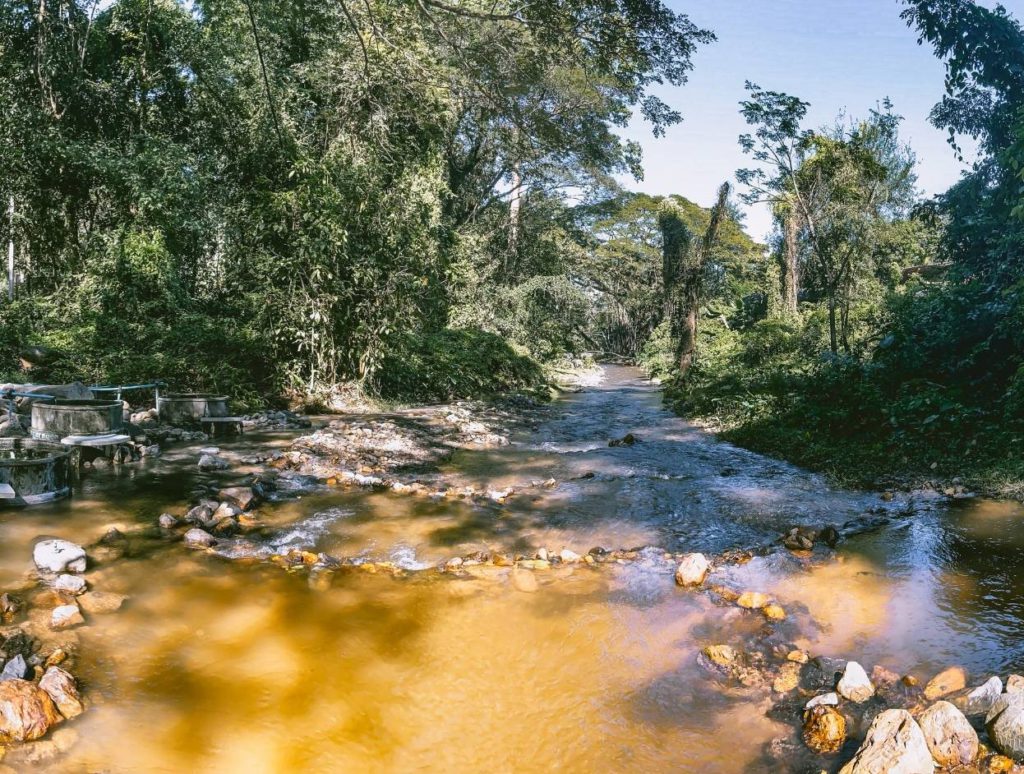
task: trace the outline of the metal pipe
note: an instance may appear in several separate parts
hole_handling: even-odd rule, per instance
[[[1,392],[0,393],[0,397],[8,400],[13,397],[29,398],[55,401],[57,396],[39,393],[29,393],[11,390],[6,390]]]

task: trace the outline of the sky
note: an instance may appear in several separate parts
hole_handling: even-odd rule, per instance
[[[916,34],[898,17],[902,6],[897,0],[667,0],[672,9],[687,14],[696,25],[713,30],[719,40],[698,50],[688,84],[655,92],[683,114],[683,123],[669,129],[664,137],[653,138],[649,127],[636,119],[624,135],[640,143],[644,153],[645,180],[621,179],[628,189],[654,194],[680,194],[707,207],[712,203],[717,188],[725,179],[735,183],[735,170],[752,164],[740,149],[736,138],[749,129],[738,112],[747,79],[766,89],[786,92],[811,103],[805,126],[812,128],[833,124],[839,112],[854,118],[863,117],[885,97],[892,99],[895,111],[905,118],[900,135],[917,152],[919,185],[925,195],[940,193],[957,180],[966,167],[957,160],[947,142],[947,133],[928,124],[930,108],[943,96],[944,67],[927,45],[917,45]],[[746,228],[756,239],[764,240],[771,229],[771,217],[765,205],[747,208]],[[1002,5],[1019,20],[1024,20],[1024,0],[1003,0]]]

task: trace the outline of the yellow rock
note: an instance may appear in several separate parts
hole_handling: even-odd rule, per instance
[[[779,605],[774,603],[763,606],[762,612],[769,620],[776,621],[780,621],[786,618],[785,610]]]
[[[800,664],[806,664],[809,660],[809,655],[804,651],[798,649],[790,651],[787,655],[787,660],[793,662]]]
[[[818,753],[833,753],[838,751],[842,746],[846,738],[846,724],[843,715],[831,706],[818,705],[807,712],[803,730],[803,738],[805,743],[809,748]]]
[[[737,656],[735,649],[727,645],[712,645],[704,648],[702,652],[705,657],[714,664],[720,666],[729,666],[736,660]]]
[[[964,668],[953,666],[941,672],[929,681],[924,690],[925,699],[933,700],[942,697],[966,687],[967,676]]]
[[[785,693],[791,691],[797,687],[799,683],[799,665],[795,663],[787,663],[782,666],[779,673],[773,682],[773,690],[778,693]]]
[[[766,594],[759,592],[748,591],[741,594],[736,601],[738,606],[748,609],[760,609],[769,604],[770,598]]]

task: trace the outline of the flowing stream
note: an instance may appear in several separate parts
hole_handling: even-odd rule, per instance
[[[98,565],[86,575],[92,587],[131,596],[124,608],[77,630],[79,654],[75,668],[90,706],[72,725],[79,739],[66,756],[38,767],[63,772],[517,771],[766,771],[766,743],[793,730],[766,715],[770,699],[724,685],[696,664],[704,645],[742,643],[765,632],[764,617],[717,603],[711,594],[678,589],[661,551],[648,550],[630,563],[564,566],[538,572],[536,594],[513,589],[507,568],[487,566],[457,579],[431,570],[396,579],[387,574],[344,573],[325,589],[264,562],[233,562],[163,540],[153,524],[161,511],[182,512],[196,481],[240,479],[248,469],[239,464],[226,474],[199,474],[195,448],[178,448],[156,460],[86,473],[71,501],[0,515],[0,590],[18,587],[30,566],[33,543],[44,534],[89,544],[114,525],[130,534],[127,558]],[[659,391],[632,368],[607,367],[599,384],[557,400],[548,419],[504,448],[458,452],[441,474],[446,483],[517,491],[505,506],[338,488],[262,506],[261,517],[275,526],[267,551],[298,548],[396,563],[413,570],[481,549],[519,551],[657,546],[668,551],[721,551],[770,545],[790,526],[855,523],[869,513],[884,523],[843,540],[836,553],[805,560],[779,549],[715,572],[715,582],[771,593],[790,613],[775,635],[817,654],[849,658],[927,677],[942,667],[960,663],[979,679],[1024,667],[1024,522],[1019,504],[904,495],[885,503],[877,494],[834,490],[816,475],[717,441],[661,408]],[[223,447],[230,457],[287,445],[295,435],[247,436]],[[639,442],[609,449],[608,441],[631,431]]]

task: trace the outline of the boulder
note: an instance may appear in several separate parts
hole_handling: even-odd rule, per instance
[[[68,604],[59,606],[52,611],[51,618],[50,627],[55,630],[66,629],[86,623],[77,604]]]
[[[979,742],[977,734],[965,716],[954,705],[947,701],[938,701],[917,717],[918,723],[934,761],[943,767],[950,768],[971,763],[978,756]]]
[[[215,471],[224,470],[229,468],[229,463],[225,460],[218,456],[208,455],[202,455],[198,462],[198,468],[202,471],[208,472]]]
[[[36,543],[33,550],[33,558],[36,565],[40,570],[53,573],[70,572],[85,572],[87,562],[85,549],[69,541],[60,539],[48,539]]]
[[[206,548],[215,544],[216,540],[212,535],[204,530],[197,528],[193,528],[186,532],[183,539],[186,545],[193,548]]]
[[[1001,679],[997,676],[993,676],[983,684],[970,691],[957,702],[957,706],[968,716],[986,715],[1001,695],[1003,686]]]
[[[985,726],[993,745],[1000,753],[1018,760],[1024,760],[1024,692],[1020,691],[1001,695],[985,717]]]
[[[81,714],[84,708],[75,678],[71,674],[57,666],[51,666],[46,670],[38,685],[51,699],[63,716],[69,720]]]
[[[932,774],[934,766],[924,735],[910,713],[902,709],[891,709],[879,713],[869,727],[866,738],[854,757],[842,767],[839,774]]]
[[[1007,679],[1005,688],[1007,693],[1014,693],[1024,691],[1024,676],[1015,674],[1011,674]]]
[[[178,524],[178,519],[172,514],[168,513],[164,513],[159,516],[158,521],[159,526],[164,529],[174,529]]]
[[[967,675],[963,668],[955,666],[942,671],[928,682],[924,690],[924,697],[929,700],[934,700],[958,691],[966,687]]]
[[[683,557],[675,572],[675,581],[682,586],[698,586],[703,583],[710,569],[710,565],[703,553],[689,553]]]
[[[842,677],[836,686],[839,694],[848,700],[860,703],[868,700],[874,695],[875,689],[863,668],[860,664],[850,660],[847,664]]]
[[[256,496],[251,487],[228,487],[219,491],[218,496],[222,501],[226,501],[236,506],[242,511],[246,511],[253,507],[256,503]]]
[[[33,675],[33,671],[28,665],[22,655],[19,654],[8,660],[0,674],[0,681],[16,679],[28,679]]]
[[[87,585],[85,579],[77,575],[65,574],[61,574],[54,580],[54,587],[56,590],[75,595],[83,593],[86,589]]]
[[[805,719],[803,727],[803,738],[806,745],[816,753],[825,754],[838,752],[846,740],[846,724],[844,716],[831,706],[820,705],[812,708],[805,713]]]
[[[44,736],[51,726],[60,721],[60,716],[50,696],[43,690],[31,682],[16,679],[0,682],[0,737],[19,742],[34,740]]]

